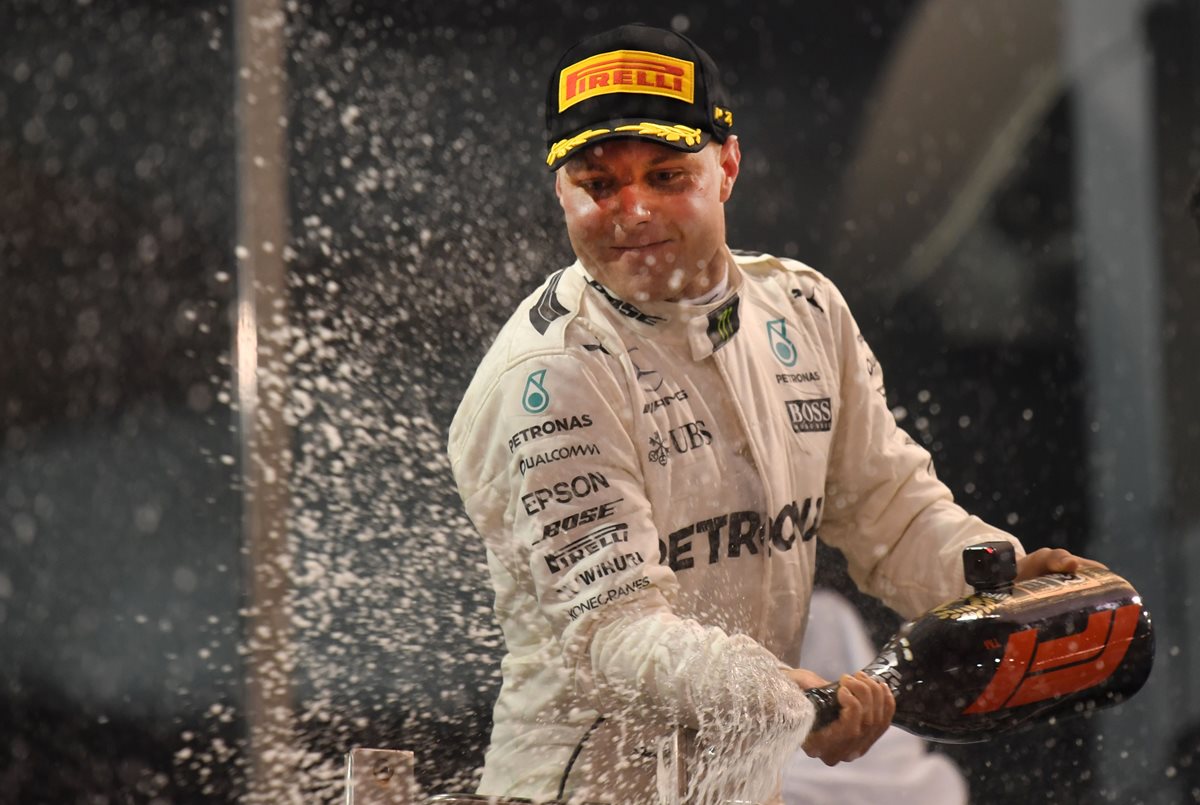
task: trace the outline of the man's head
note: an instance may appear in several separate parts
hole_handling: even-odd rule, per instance
[[[647,26],[629,24],[584,40],[564,53],[551,77],[547,102],[547,165],[556,172],[556,188],[576,255],[597,279],[628,301],[643,302],[694,296],[707,290],[723,276],[725,255],[724,201],[729,200],[741,156],[732,130],[732,119],[713,59],[684,36]]]
[[[695,154],[636,139],[620,139],[589,146],[574,156],[557,172],[555,189],[563,210],[574,252],[595,278],[625,300],[642,303],[699,296],[720,281],[726,268],[724,204],[730,196],[738,171],[740,156],[736,136],[721,144],[713,142]]]

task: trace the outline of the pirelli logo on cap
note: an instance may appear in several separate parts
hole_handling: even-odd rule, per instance
[[[560,75],[558,97],[558,109],[560,113],[575,104],[596,96],[613,93],[637,93],[658,95],[677,99],[689,104],[694,102],[695,67],[693,62],[645,51],[618,50],[592,56],[565,68]]]

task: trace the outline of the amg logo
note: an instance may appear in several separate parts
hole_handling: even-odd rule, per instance
[[[793,431],[797,433],[820,432],[827,432],[831,430],[833,419],[830,398],[819,398],[821,399],[785,401]]]
[[[643,410],[643,414],[648,414],[654,411],[668,406],[674,401],[683,401],[689,398],[686,391],[682,389],[674,393],[645,404]]]
[[[618,523],[597,529],[569,543],[558,550],[547,554],[544,558],[550,572],[557,574],[572,567],[585,557],[595,553],[608,546],[623,542],[628,542],[628,527],[626,523]]]
[[[572,445],[556,448],[531,457],[521,458],[519,466],[520,472],[523,476],[527,470],[541,465],[569,458],[587,455],[597,455],[601,452],[594,443],[585,445]]]
[[[585,525],[603,520],[615,513],[615,505],[623,501],[623,498],[608,502],[577,512],[573,513],[562,519],[546,525],[543,530],[543,537],[533,544],[536,545],[543,540],[571,530],[581,525]]]

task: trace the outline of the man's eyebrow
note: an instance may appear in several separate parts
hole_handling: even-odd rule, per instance
[[[568,173],[576,173],[588,171],[604,171],[603,163],[587,154],[582,154],[577,157],[579,158],[568,161],[564,167]]]
[[[564,166],[568,173],[578,173],[591,171],[596,172],[605,172],[609,170],[601,160],[588,153],[578,154],[578,157],[567,162]],[[684,152],[667,152],[651,159],[646,164],[651,167],[657,166],[665,162],[684,159],[688,155]]]

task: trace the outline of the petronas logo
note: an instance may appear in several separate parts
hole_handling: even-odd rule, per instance
[[[772,350],[780,362],[787,367],[793,367],[797,360],[797,350],[787,335],[785,320],[781,318],[767,322],[767,330]]]
[[[549,394],[543,384],[547,370],[539,370],[531,373],[528,377],[522,400],[523,407],[529,414],[537,414],[545,411],[549,404]]]
[[[740,327],[739,308],[740,297],[735,295],[728,303],[708,314],[708,323],[707,334],[713,346],[714,352],[731,340]]]

